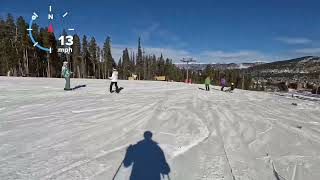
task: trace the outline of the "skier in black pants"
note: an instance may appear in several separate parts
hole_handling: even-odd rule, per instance
[[[111,89],[113,89],[113,85],[115,85],[116,89],[116,92],[119,93],[119,89],[117,84],[118,78],[118,71],[114,68],[113,67],[113,72],[111,77],[108,78],[111,79],[111,82],[109,90],[111,94],[112,93],[115,92]]]

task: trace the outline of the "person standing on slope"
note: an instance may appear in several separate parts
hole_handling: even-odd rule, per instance
[[[224,77],[222,77],[220,83],[221,87],[221,91],[223,91],[225,86],[225,84],[226,82]]]
[[[205,85],[206,91],[210,91],[210,86],[211,80],[209,76],[205,79]]]
[[[66,62],[63,62],[63,64],[61,72],[61,76],[64,77],[66,81],[64,90],[72,90],[70,87],[70,74],[71,76],[72,72],[71,73],[68,67],[68,62],[64,61]]]
[[[113,72],[111,77],[108,78],[111,80],[110,86],[109,90],[111,94],[112,93],[115,92],[111,89],[113,89],[113,85],[115,85],[117,94],[119,91],[118,84],[117,86],[118,76],[118,72],[116,68],[113,68]]]

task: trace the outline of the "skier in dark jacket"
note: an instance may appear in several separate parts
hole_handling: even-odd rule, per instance
[[[130,167],[133,163],[132,171],[130,176],[130,180],[160,180],[162,176],[170,174],[170,168],[165,158],[164,154],[162,150],[156,142],[152,140],[152,134],[149,130],[144,133],[144,140],[140,141],[134,145],[130,145],[127,150],[123,163],[125,167]]]
[[[223,79],[222,77],[220,83],[221,85],[221,91],[223,91],[226,83],[224,76]]]

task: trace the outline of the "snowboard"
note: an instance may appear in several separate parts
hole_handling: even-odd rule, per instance
[[[232,91],[231,88],[229,88],[223,91],[226,92],[233,93],[234,89]]]
[[[125,88],[121,87],[120,87],[117,92],[118,93],[119,93]]]
[[[115,93],[120,93],[122,89],[123,90],[125,88],[121,87],[119,88],[117,89],[119,90],[114,91],[116,90],[112,90],[111,93],[117,92]]]

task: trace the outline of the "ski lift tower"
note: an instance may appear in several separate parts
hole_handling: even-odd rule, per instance
[[[188,78],[189,74],[188,72],[189,70],[189,63],[191,62],[195,62],[197,61],[192,58],[183,58],[181,61],[181,62],[186,63],[187,67],[187,80],[189,80],[189,76]]]

